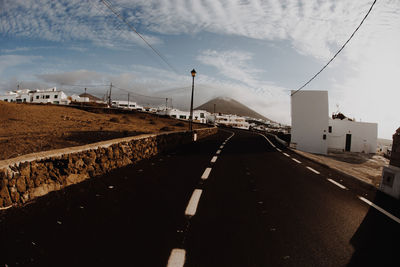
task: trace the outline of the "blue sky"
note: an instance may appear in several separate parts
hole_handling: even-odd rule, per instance
[[[14,90],[19,83],[21,88],[45,88],[55,86],[70,93],[83,91],[83,87],[69,85],[92,85],[87,92],[100,96],[104,94],[110,81],[117,86],[140,94],[172,98],[174,106],[184,109],[189,105],[191,84],[190,69],[196,68],[195,106],[212,98],[220,96],[234,98],[273,120],[290,124],[290,91],[299,87],[320,69],[347,39],[360,22],[370,7],[372,0],[316,0],[292,1],[255,0],[192,0],[109,0],[112,4],[168,61],[176,71],[170,68],[147,47],[141,39],[119,20],[99,0],[0,0],[0,91]],[[335,61],[305,89],[329,91],[330,113],[338,110],[357,120],[378,123],[378,136],[388,139],[400,125],[400,117],[396,113],[399,99],[400,69],[400,2],[396,0],[379,0],[359,31]],[[114,89],[115,97],[126,98],[126,92]],[[138,101],[146,101],[137,97]]]

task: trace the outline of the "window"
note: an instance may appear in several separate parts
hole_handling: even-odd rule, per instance
[[[205,118],[204,113],[200,113],[200,118]]]
[[[37,94],[36,99],[39,99],[39,95],[38,96]]]
[[[26,102],[26,98],[25,99],[24,97],[23,102]]]
[[[323,134],[323,140],[326,140],[326,134]]]
[[[329,126],[328,131],[330,133],[332,133],[332,126]]]
[[[5,102],[8,102],[8,99],[4,99]]]
[[[58,96],[59,95],[54,95],[54,99],[55,97],[57,100]]]
[[[179,118],[182,119],[186,119],[186,116],[184,115],[180,115]]]
[[[50,98],[50,95],[46,95],[45,98],[48,99]]]
[[[175,118],[176,118],[176,115],[173,115],[170,117]]]

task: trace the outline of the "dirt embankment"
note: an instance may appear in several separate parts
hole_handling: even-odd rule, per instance
[[[169,118],[160,118],[155,115],[137,112],[126,114],[109,114],[93,113],[73,108],[53,105],[38,105],[9,103],[0,101],[0,160],[11,158],[30,153],[74,146],[87,144],[100,141],[148,133],[155,133],[165,131],[175,131],[188,129],[188,124]],[[198,128],[198,124],[193,127]]]

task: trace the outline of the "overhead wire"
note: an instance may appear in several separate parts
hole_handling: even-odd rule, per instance
[[[291,96],[292,96],[305,87],[312,81],[329,65],[337,56],[345,47],[353,37],[355,34],[359,29],[366,19],[370,13],[372,9],[377,1],[378,0],[374,0],[368,11],[364,17],[361,22],[348,39],[342,46],[328,62],[323,66],[321,70],[320,70],[313,76],[303,85],[292,93],[291,92]]]
[[[168,67],[176,73],[178,73],[176,69],[168,62],[164,56],[147,41],[136,29],[136,28],[131,25],[119,12],[114,9],[111,3],[107,0],[101,0],[102,3],[109,9],[121,20],[132,30],[144,41],[147,46],[151,48],[154,53],[158,55],[165,64],[167,64]]]

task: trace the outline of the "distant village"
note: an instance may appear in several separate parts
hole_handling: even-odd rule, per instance
[[[122,109],[134,110],[142,112],[150,112],[158,115],[162,115],[181,120],[189,120],[190,116],[190,112],[168,107],[167,105],[157,106],[158,107],[142,106],[135,102],[123,100],[113,100],[108,102],[86,93],[79,95],[74,94],[69,96],[62,91],[58,91],[55,87],[47,89],[20,89],[6,92],[0,96],[0,101],[19,103],[47,104],[66,105],[73,105],[96,104],[103,107]],[[199,123],[219,125],[229,127],[243,129],[253,129],[262,131],[273,132],[290,133],[290,127],[273,121],[241,116],[234,114],[211,113],[205,110],[193,110],[193,121]]]

